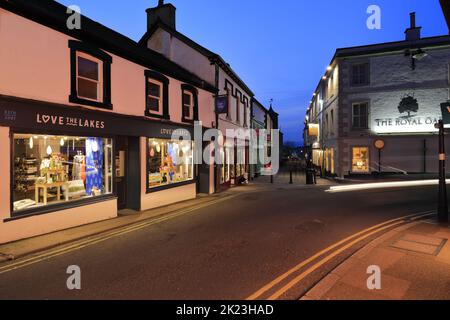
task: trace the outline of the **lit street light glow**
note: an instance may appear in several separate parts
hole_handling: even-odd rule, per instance
[[[335,186],[331,187],[325,192],[332,193],[347,192],[354,191],[369,190],[378,189],[395,188],[410,187],[425,186],[429,186],[438,185],[438,180],[418,180],[414,181],[405,181],[389,182],[371,183],[359,184],[340,186]],[[450,184],[450,179],[448,179],[446,184]]]

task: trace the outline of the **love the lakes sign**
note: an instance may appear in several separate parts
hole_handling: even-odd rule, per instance
[[[48,115],[37,113],[36,118],[36,124],[49,124],[61,126],[73,126],[82,128],[101,129],[105,129],[105,122],[98,120],[87,119],[76,117],[57,116],[53,115]]]
[[[113,136],[118,135],[170,139],[173,135],[187,137],[194,137],[194,125],[189,125],[178,124],[172,122],[155,120],[144,117],[124,115],[119,114],[108,111],[100,111],[71,106],[50,104],[51,103],[42,102],[10,97],[5,97],[0,95],[0,126],[6,126],[12,128],[12,130],[24,132],[38,131],[44,133],[58,133],[70,135]]]

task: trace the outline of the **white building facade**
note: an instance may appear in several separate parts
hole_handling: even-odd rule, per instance
[[[397,42],[341,49],[337,50],[333,59],[315,91],[306,115],[304,135],[305,145],[309,147],[313,163],[325,174],[343,177],[360,174],[385,173],[438,173],[438,142],[437,131],[433,125],[442,118],[440,104],[449,100],[450,36],[420,38],[420,27],[415,26],[415,15],[411,14],[411,27],[406,30],[406,40]],[[450,148],[450,142],[447,138],[446,145]]]

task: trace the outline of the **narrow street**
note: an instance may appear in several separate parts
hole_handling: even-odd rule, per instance
[[[272,186],[262,178],[247,189],[256,188],[259,192],[241,192],[239,196],[221,203],[200,209],[179,217],[163,222],[52,258],[0,274],[0,299],[213,299],[245,299],[265,285],[297,264],[336,242],[362,230],[391,219],[434,209],[437,195],[436,187],[423,187],[338,193],[326,193],[327,186],[317,186],[309,187],[298,184],[291,186],[282,179]],[[81,267],[82,290],[69,291],[66,286],[67,275],[66,270],[71,264]],[[309,279],[283,298],[298,299],[304,291],[322,276],[322,272],[318,272],[313,279]]]

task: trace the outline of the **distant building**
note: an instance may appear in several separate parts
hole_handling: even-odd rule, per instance
[[[257,141],[254,141],[254,145],[259,146],[265,146],[264,155],[271,155],[271,150],[270,143],[272,139],[272,129],[279,129],[278,124],[278,119],[279,115],[274,110],[271,104],[269,109],[266,109],[257,99],[253,98],[252,100],[251,117],[251,128],[255,130],[257,137],[256,136]],[[270,168],[270,164],[266,164],[265,159],[261,159],[259,152],[260,148],[259,147],[256,157],[256,164],[250,165],[250,178],[256,178],[262,174]],[[281,150],[283,143],[282,133],[280,131],[279,149]]]
[[[343,177],[356,174],[368,174],[380,172],[413,173],[438,173],[436,123],[441,117],[440,104],[449,99],[450,35],[421,39],[421,27],[416,26],[414,13],[411,13],[411,26],[405,32],[406,37],[404,41],[338,49],[314,93],[305,118],[304,140],[314,164],[322,169],[322,173]],[[447,139],[448,148],[450,148],[450,139]],[[383,147],[379,154],[377,147]]]

